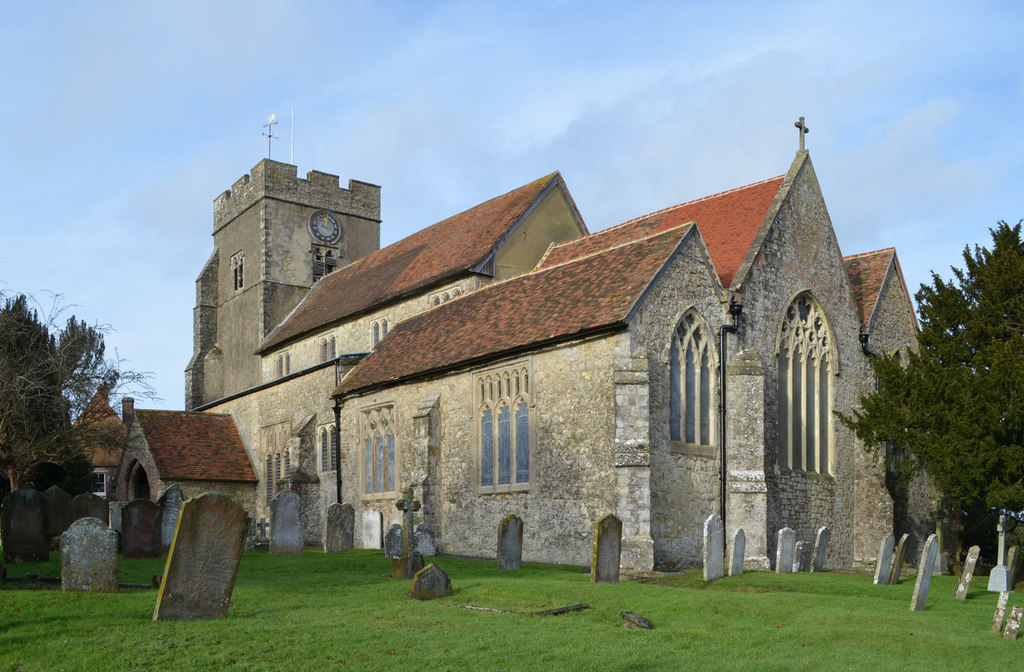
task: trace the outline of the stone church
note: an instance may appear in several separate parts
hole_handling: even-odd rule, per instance
[[[559,173],[553,173],[380,248],[380,187],[314,171],[302,180],[291,165],[264,160],[214,201],[213,253],[197,277],[193,356],[186,370],[186,426],[210,415],[230,419],[236,436],[222,441],[245,449],[232,491],[259,518],[277,493],[288,488],[301,494],[307,544],[321,544],[327,504],[352,503],[357,515],[356,546],[379,546],[381,528],[401,519],[394,500],[411,485],[443,553],[493,557],[498,522],[512,512],[524,519],[524,560],[589,564],[594,521],[612,512],[623,521],[623,570],[676,569],[700,565],[703,522],[710,513],[722,513],[728,537],[745,529],[747,568],[772,567],[777,529],[789,525],[807,542],[822,524],[832,527],[828,566],[845,567],[872,562],[881,539],[900,527],[884,470],[833,414],[851,411],[874,384],[868,358],[879,353],[905,355],[915,340],[916,320],[894,249],[843,257],[808,153],[801,148],[786,174],[655,212],[591,234]],[[130,469],[146,471],[145,447],[120,475],[128,492]],[[159,475],[147,480],[159,495]]]

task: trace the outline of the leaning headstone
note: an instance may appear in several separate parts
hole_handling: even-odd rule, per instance
[[[159,521],[159,507],[152,501],[140,498],[131,501],[122,508],[122,533],[121,540],[122,554],[129,558],[141,558],[158,557],[161,553]]]
[[[54,485],[47,489],[43,494],[48,502],[47,524],[49,533],[51,537],[59,536],[68,528],[73,521],[72,512],[72,497],[59,487]]]
[[[924,610],[936,560],[938,548],[936,537],[933,533],[928,538],[922,551],[921,558],[910,609],[915,611]]]
[[[436,539],[432,529],[427,523],[422,523],[416,527],[413,539],[413,545],[416,551],[420,553],[422,557],[432,557],[437,555]]]
[[[977,545],[970,547],[960,580],[956,590],[955,598],[963,600],[966,599],[967,595],[979,557],[980,551],[980,547]]]
[[[517,570],[521,568],[523,537],[523,520],[514,514],[506,515],[499,523],[498,532],[496,561],[498,569],[511,570]]]
[[[779,530],[777,538],[776,563],[776,573],[792,573],[793,565],[795,558],[795,531],[788,527],[785,527]]]
[[[744,569],[745,545],[745,531],[740,527],[735,535],[732,547],[732,557],[729,572],[729,576],[738,576],[742,574]]]
[[[1003,638],[1016,640],[1020,629],[1022,617],[1022,608],[1015,604],[1012,608],[1010,615],[1003,630]]]
[[[883,541],[878,555],[874,577],[874,584],[879,585],[888,585],[893,555],[893,549],[895,541],[893,535],[888,535]]]
[[[41,493],[30,489],[21,489],[10,493],[4,498],[0,512],[0,536],[3,546],[3,559],[5,563],[20,562],[47,561],[49,556],[50,538],[48,527],[48,501]]]
[[[795,544],[793,570],[794,573],[799,572],[809,572],[811,568],[812,556],[813,549],[810,542],[801,541]]]
[[[184,499],[180,487],[176,484],[172,484],[157,501],[160,508],[160,524],[161,546],[162,552],[167,552],[173,539],[180,509]]]
[[[619,578],[621,551],[622,523],[615,515],[609,514],[595,523],[591,577],[591,582],[610,583],[618,583]]]
[[[286,491],[280,493],[271,501],[270,510],[270,538],[269,553],[280,555],[301,555],[303,548],[303,528],[301,516],[301,505],[299,496],[296,492]]]
[[[413,577],[412,586],[409,597],[419,600],[429,600],[451,595],[453,591],[449,576],[434,564],[430,564],[417,572]]]
[[[230,496],[216,493],[208,493],[187,500],[180,508],[178,522],[161,583],[152,620],[192,620],[225,617],[237,575],[248,527],[248,516],[242,507]]]
[[[1008,602],[1009,592],[1000,592],[996,609],[994,613],[993,620],[991,628],[991,632],[998,633],[1001,631],[1006,608]]]
[[[383,521],[382,512],[375,510],[366,510],[364,509],[362,513],[362,547],[370,549],[378,549],[382,548],[383,538]]]
[[[72,519],[76,520],[89,517],[98,519],[106,526],[109,522],[109,508],[107,502],[102,498],[92,493],[82,493],[71,499]]]
[[[816,536],[814,545],[812,565],[809,571],[816,572],[820,572],[824,571],[824,566],[827,554],[828,545],[830,541],[831,531],[828,526],[823,526],[818,529]]]
[[[95,592],[108,593],[117,592],[118,584],[118,534],[100,519],[92,517],[83,517],[75,521],[61,536],[61,581],[63,592]]]
[[[402,527],[397,524],[392,524],[389,528],[384,540],[384,551],[385,557],[392,559],[401,559],[402,553],[404,538]]]
[[[350,504],[343,504],[335,502],[329,505],[327,509],[327,522],[325,536],[324,551],[328,553],[350,550],[353,548],[354,526],[354,507]]]
[[[724,576],[724,530],[721,517],[715,512],[705,520],[704,527],[703,562],[703,579],[707,582],[714,581]]]
[[[108,516],[110,528],[119,533],[122,531],[122,511],[126,502],[120,501],[112,501],[108,503]]]
[[[622,620],[622,628],[627,629],[651,630],[655,628],[652,623],[645,618],[633,612],[625,611],[620,613]]]
[[[901,537],[894,552],[894,557],[892,566],[890,571],[890,575],[888,583],[894,585],[899,583],[900,576],[904,562],[906,557],[906,553],[909,540],[909,534],[905,533]]]

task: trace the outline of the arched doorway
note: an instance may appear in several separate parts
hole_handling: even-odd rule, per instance
[[[132,467],[130,471],[128,491],[131,499],[151,499],[151,494],[149,480],[145,470],[138,461]]]

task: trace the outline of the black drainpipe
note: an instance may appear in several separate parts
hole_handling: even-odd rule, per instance
[[[720,492],[720,513],[724,534],[726,527],[726,489],[727,479],[726,456],[726,393],[727,333],[735,333],[739,330],[735,323],[742,312],[742,305],[736,302],[735,297],[730,297],[729,312],[733,319],[733,324],[723,324],[720,329],[720,351],[721,355],[720,374]],[[723,552],[725,552],[726,544],[723,544]]]
[[[341,403],[340,397],[335,397],[333,411],[334,411],[333,448],[333,458],[336,468],[336,500],[338,504],[342,503],[342,486],[340,450],[340,425]],[[335,362],[335,388],[340,384],[341,373],[341,365],[340,360]]]

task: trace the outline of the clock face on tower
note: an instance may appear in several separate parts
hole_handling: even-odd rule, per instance
[[[327,244],[334,244],[338,242],[341,232],[340,224],[334,215],[324,210],[319,210],[310,217],[308,229],[311,236],[318,241]]]

